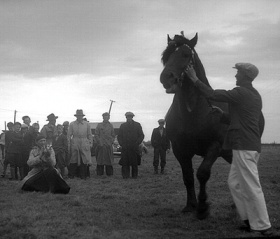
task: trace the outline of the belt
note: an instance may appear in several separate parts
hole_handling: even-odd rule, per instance
[[[73,136],[73,138],[88,138],[85,136]]]

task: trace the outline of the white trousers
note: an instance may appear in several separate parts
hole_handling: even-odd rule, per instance
[[[257,165],[259,160],[260,154],[256,151],[237,150],[233,150],[233,160],[230,171],[228,179],[228,184],[235,204],[238,212],[242,220],[249,220],[250,226],[252,230],[265,230],[271,227],[267,210],[264,196],[260,182],[259,177]]]

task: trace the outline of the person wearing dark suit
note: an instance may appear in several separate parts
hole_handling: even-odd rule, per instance
[[[166,152],[169,153],[170,147],[170,142],[166,134],[166,130],[164,127],[165,121],[164,119],[160,119],[159,121],[158,119],[159,127],[153,129],[151,140],[151,143],[154,148],[154,157],[153,161],[154,171],[155,174],[158,174],[159,159],[160,160],[161,172],[163,174],[164,174],[164,170],[166,163]]]
[[[62,177],[64,178],[65,176],[65,169],[68,165],[68,157],[67,159],[68,145],[67,136],[63,134],[63,126],[60,124],[58,124],[57,127],[57,135],[53,137],[52,144],[53,149],[54,149],[56,161],[56,166],[60,172]]]
[[[132,112],[128,112],[124,115],[126,116],[127,122],[121,124],[117,138],[120,145],[122,147],[121,156],[119,163],[122,167],[122,175],[124,179],[129,178],[130,174],[130,166],[132,169],[132,178],[137,178],[138,176],[138,160],[137,153],[138,155],[139,146],[142,142],[144,138],[144,133],[143,133],[141,124],[133,120],[134,115]]]
[[[230,123],[226,137],[223,145],[224,149],[231,149],[233,154],[233,159],[228,179],[228,184],[236,207],[241,219],[246,224],[241,228],[250,231],[259,232],[263,235],[272,235],[271,225],[268,214],[266,204],[259,177],[258,168],[258,163],[260,158],[261,146],[261,135],[259,129],[259,122],[262,106],[262,99],[258,91],[253,87],[252,82],[257,76],[259,72],[258,68],[254,65],[250,63],[236,63],[234,68],[237,69],[236,80],[236,87],[231,90],[214,90],[199,80],[193,67],[189,65],[186,70],[186,74],[203,96],[211,100],[221,102],[227,102],[229,105],[229,111]]]

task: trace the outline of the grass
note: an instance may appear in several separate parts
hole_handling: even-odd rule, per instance
[[[210,217],[202,221],[197,220],[194,214],[184,214],[180,212],[186,202],[186,192],[182,179],[181,168],[171,152],[167,157],[166,175],[154,175],[152,164],[153,153],[150,149],[148,154],[143,156],[142,164],[139,168],[139,179],[122,180],[121,170],[116,157],[113,177],[97,177],[94,171],[95,165],[91,166],[91,178],[87,180],[71,179],[66,180],[71,187],[69,195],[58,195],[38,193],[23,193],[18,190],[18,182],[0,178],[0,238],[97,238],[120,238],[124,239],[151,238],[240,238],[257,236],[237,230],[241,222],[232,205],[233,203],[227,185],[227,177],[230,166],[223,160],[219,158],[212,168],[212,173],[207,189],[211,206],[211,213]],[[280,207],[280,146],[268,146],[263,147],[259,169],[261,181],[265,195],[271,222],[275,230],[280,230],[280,217],[279,213]],[[195,171],[201,162],[201,158],[197,157],[193,159]]]

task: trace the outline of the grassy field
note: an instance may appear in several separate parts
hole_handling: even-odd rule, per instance
[[[109,178],[105,176],[97,177],[95,173],[95,164],[91,168],[91,178],[85,181],[78,179],[67,179],[68,184],[72,187],[69,195],[59,195],[36,193],[23,193],[18,191],[18,182],[0,178],[0,238],[93,238],[118,238],[122,239],[149,238],[238,238],[252,237],[257,235],[239,231],[238,227],[241,223],[235,210],[232,206],[232,201],[227,184],[227,177],[230,166],[223,160],[219,158],[213,167],[211,179],[208,183],[208,192],[211,205],[211,216],[205,220],[199,222],[193,214],[182,214],[181,210],[186,204],[186,191],[183,184],[180,166],[172,153],[168,154],[167,159],[166,174],[153,175],[152,163],[153,154],[151,149],[148,154],[143,156],[142,164],[139,168],[139,179],[122,180],[117,157],[114,166],[114,176]],[[271,222],[276,231],[280,229],[280,146],[265,145],[263,149],[259,166],[260,177],[265,195]],[[197,156],[194,160],[195,172],[202,159]]]

